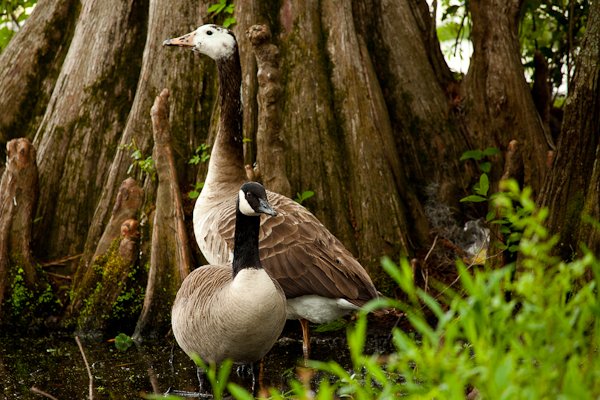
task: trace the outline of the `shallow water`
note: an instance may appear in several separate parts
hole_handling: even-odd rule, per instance
[[[191,392],[199,390],[195,365],[178,347],[171,337],[161,343],[132,347],[126,351],[118,351],[112,342],[83,342],[84,351],[93,376],[94,399],[141,399],[144,393],[164,393],[170,388]],[[0,399],[40,399],[45,398],[32,392],[31,388],[35,387],[61,400],[88,398],[89,380],[83,359],[73,335],[54,333],[44,337],[15,337],[3,332],[0,336]],[[289,379],[295,375],[296,367],[302,363],[302,345],[297,322],[289,321],[283,335],[264,360],[264,386],[286,390]],[[313,332],[311,357],[320,360],[335,360],[349,369],[350,364],[344,329],[335,332],[321,333]],[[386,353],[390,351],[387,332],[381,330],[369,333],[366,352]],[[240,381],[232,372],[232,379],[250,389],[251,382],[247,379]]]

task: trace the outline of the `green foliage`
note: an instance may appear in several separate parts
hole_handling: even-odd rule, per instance
[[[204,143],[203,143],[197,147],[194,152],[194,154],[190,160],[187,162],[192,165],[196,165],[200,163],[205,163],[210,158],[209,147],[209,146]]]
[[[488,192],[490,187],[489,184],[489,178],[488,174],[490,173],[492,164],[489,158],[500,153],[499,149],[493,147],[489,147],[484,150],[470,150],[463,153],[460,159],[461,161],[470,160],[474,160],[481,172],[479,180],[474,186],[473,189],[474,194],[465,197],[460,200],[462,202],[484,202],[489,200]]]
[[[366,323],[365,312],[361,313],[355,327],[349,330],[348,339],[354,374],[347,371],[335,362],[310,362],[312,367],[327,373],[329,377],[321,382],[318,390],[359,399],[386,398],[451,398],[462,399],[475,388],[481,398],[539,399],[550,398],[597,398],[600,394],[600,358],[598,353],[600,344],[600,300],[598,289],[600,278],[600,261],[584,247],[582,257],[566,264],[551,254],[558,239],[550,235],[543,224],[548,214],[547,209],[537,209],[528,190],[520,191],[514,181],[502,188],[507,191],[498,195],[495,200],[504,217],[523,232],[518,248],[521,257],[518,271],[515,276],[515,264],[498,269],[470,270],[458,261],[462,294],[448,290],[442,299],[435,298],[414,285],[413,272],[407,260],[403,259],[397,267],[389,258],[382,261],[383,267],[407,295],[406,303],[390,299],[380,299],[370,303],[365,311],[383,306],[399,308],[404,311],[412,329],[409,333],[394,328],[392,336],[396,351],[385,360],[364,353]],[[435,322],[430,322],[433,314]]]
[[[209,160],[210,156],[209,148],[211,147],[204,143],[202,143],[195,149],[194,154],[188,163],[192,165],[197,165],[200,163],[205,163]],[[201,191],[204,186],[204,182],[196,182],[193,189],[187,194],[190,199],[195,199],[199,197]]]
[[[535,51],[540,51],[547,60],[549,65],[549,77],[554,88],[558,88],[566,81],[571,80],[573,73],[574,59],[583,38],[589,12],[589,0],[573,0],[569,1],[557,0],[525,0],[522,8],[520,29],[519,33],[522,50],[522,56],[525,66],[533,71],[534,64],[533,60]]]
[[[29,16],[32,9],[36,4],[38,0],[2,0],[0,3],[0,52],[4,50],[15,33],[22,27],[24,22]]]
[[[310,190],[306,190],[301,193],[297,193],[296,197],[293,200],[300,204],[304,204],[302,203],[315,195],[315,192]]]
[[[9,291],[10,295],[5,301],[8,310],[7,314],[8,318],[19,325],[23,324],[26,326],[32,324],[35,317],[39,315],[52,312],[61,304],[55,296],[51,285],[45,282],[37,284],[34,288],[30,287],[26,284],[24,276],[25,272],[22,267],[16,266],[12,275],[12,280]]]
[[[524,0],[521,8],[519,30],[519,36],[521,47],[521,57],[530,77],[534,73],[534,55],[537,50],[544,56],[548,63],[550,82],[553,88],[553,92],[557,93],[559,87],[572,78],[574,70],[574,61],[583,38],[589,12],[589,0]],[[438,2],[441,12],[441,22],[437,27],[437,35],[440,42],[453,42],[449,51],[455,55],[464,47],[463,42],[470,39],[472,21],[469,11],[469,0],[443,0]]]
[[[228,28],[237,23],[236,18],[233,16],[234,12],[234,7],[233,2],[229,2],[229,0],[219,0],[219,2],[213,4],[208,7],[207,12],[211,15],[209,16],[216,24],[221,18],[225,18],[219,23],[226,28]]]
[[[156,170],[154,165],[154,161],[151,156],[145,157],[142,152],[138,147],[134,139],[130,144],[122,146],[122,148],[130,152],[130,157],[132,161],[127,171],[128,174],[132,174],[137,167],[142,173],[148,175],[153,181],[156,177]]]
[[[115,346],[119,351],[127,351],[134,343],[132,338],[124,333],[119,333],[115,338],[114,340]]]
[[[192,358],[196,365],[204,370],[209,381],[213,392],[213,397],[215,400],[219,400],[223,399],[223,395],[227,386],[229,375],[233,364],[231,360],[226,360],[218,366],[213,362],[206,364],[198,355],[192,355]]]
[[[188,197],[191,199],[195,199],[199,197],[201,191],[204,186],[204,182],[198,182],[194,185],[194,189],[188,193]]]

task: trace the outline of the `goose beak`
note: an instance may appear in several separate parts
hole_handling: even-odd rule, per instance
[[[277,212],[273,209],[267,201],[262,199],[259,199],[259,206],[257,210],[259,212],[273,216],[277,216]]]
[[[195,46],[194,42],[194,38],[196,33],[195,31],[190,33],[189,33],[179,37],[168,39],[163,42],[163,46],[172,46],[187,47],[192,48]]]

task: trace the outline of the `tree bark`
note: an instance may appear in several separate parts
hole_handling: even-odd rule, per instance
[[[67,317],[77,317],[84,306],[88,309],[88,315],[90,310],[96,310],[102,313],[107,313],[106,307],[110,307],[112,303],[101,304],[96,300],[89,300],[93,296],[97,297],[102,296],[108,299],[116,298],[120,292],[118,282],[123,282],[132,265],[136,262],[138,257],[132,258],[119,256],[119,240],[130,239],[138,233],[137,222],[136,218],[140,211],[143,198],[142,190],[134,179],[128,178],[121,185],[112,213],[111,218],[105,229],[103,234],[96,246],[91,268],[80,268],[77,272],[73,281],[72,296]],[[123,231],[125,222],[134,220],[135,224],[129,222],[128,226],[136,225]],[[91,321],[77,324],[81,327],[90,325]],[[94,293],[96,287],[100,287],[103,293]],[[102,329],[98,325],[94,328]]]
[[[277,47],[271,43],[271,31],[266,25],[254,25],[245,33],[253,47],[258,67],[257,78],[259,87],[258,96],[258,112],[259,118],[257,132],[257,160],[261,173],[261,181],[270,190],[291,197],[292,193],[290,184],[285,173],[285,154],[286,150],[281,135],[281,108],[282,92],[279,51]]]
[[[31,252],[31,236],[34,210],[37,202],[38,186],[38,174],[36,162],[36,150],[28,139],[20,138],[11,140],[7,144],[7,166],[0,181],[0,319],[2,316],[6,295],[15,288],[10,284],[14,281],[15,275],[19,275],[26,290],[31,292],[33,297],[38,295],[41,287],[45,289],[43,280],[39,273]],[[35,307],[34,303],[24,306]]]
[[[554,146],[549,132],[545,132],[541,119],[536,109],[526,80],[520,58],[518,35],[518,16],[523,2],[519,0],[494,0],[490,2],[476,0],[469,3],[473,24],[472,31],[473,53],[468,72],[464,79],[464,105],[467,125],[474,149],[484,149],[488,147],[497,147],[504,151],[511,140],[516,139],[521,143],[524,169],[524,181],[520,183],[531,186],[538,194],[547,171],[546,159],[548,153]],[[502,166],[497,164],[493,174],[493,181],[497,182],[500,175]]]
[[[38,148],[38,162],[41,186],[38,214],[43,216],[34,236],[35,246],[40,257],[49,258],[77,254],[81,252],[97,201],[102,192],[110,164],[115,154],[120,134],[124,128],[139,74],[145,34],[147,3],[143,1],[112,1],[98,2],[89,0],[82,2],[82,7],[71,43],[34,142]]]
[[[171,138],[169,120],[169,92],[165,88],[156,99],[151,111],[155,144],[153,153],[158,179],[158,188],[156,198],[156,207],[152,232],[152,242],[150,267],[143,308],[134,333],[134,339],[140,341],[144,339],[162,336],[170,324],[170,313],[172,304],[183,279],[188,275],[191,269],[191,259],[188,240],[184,220],[180,189],[178,183],[173,152],[171,146]]]
[[[130,312],[136,308],[137,297],[143,294],[143,287],[133,280],[140,277],[135,274],[135,269],[138,259],[138,221],[134,219],[127,219],[120,226],[120,238],[114,238],[110,247],[96,257],[93,264],[94,277],[89,280],[84,280],[78,289],[78,298],[74,299],[73,304],[77,306],[76,313],[76,330],[78,335],[91,338],[100,338],[109,331],[111,325],[121,325],[118,331],[123,331],[120,319],[130,320]]]
[[[31,16],[18,34],[9,43],[7,47],[0,55],[0,107],[3,111],[0,115],[0,164],[4,163],[6,154],[4,152],[6,142],[12,138],[25,137],[32,140],[42,118],[53,90],[72,35],[79,10],[79,2],[72,0],[59,1],[47,0],[39,0]]]
[[[127,146],[134,143],[145,156],[149,153],[152,145],[152,128],[148,113],[156,96],[162,87],[169,87],[174,94],[171,104],[173,134],[173,146],[176,156],[176,162],[179,179],[194,184],[198,170],[187,163],[196,147],[203,142],[209,143],[211,127],[211,117],[216,87],[209,74],[214,72],[213,63],[192,53],[178,52],[162,47],[162,42],[166,39],[194,29],[201,23],[198,16],[198,3],[190,0],[178,3],[176,7],[159,0],[151,0],[149,6],[148,30],[140,74],[135,91],[135,97],[128,116],[127,123],[111,164],[101,197],[97,204],[87,237],[80,268],[86,269],[93,256],[96,244],[108,219],[119,183],[125,179],[132,162]],[[152,208],[153,199],[147,198],[145,202],[148,206],[146,212]],[[155,187],[144,187],[146,194],[154,193]],[[206,166],[200,165],[200,175],[206,174]],[[138,179],[144,179],[140,171],[136,171]]]
[[[549,207],[550,211],[547,224],[551,232],[560,234],[559,253],[565,259],[571,259],[579,250],[579,243],[585,243],[596,255],[600,250],[600,232],[589,223],[582,222],[583,217],[588,216],[600,221],[600,167],[597,162],[600,155],[600,46],[600,3],[594,1],[590,7],[590,12],[584,40],[576,63],[576,72],[571,85],[571,91],[566,104],[562,130],[559,139],[555,159],[545,182],[539,200],[540,205]]]

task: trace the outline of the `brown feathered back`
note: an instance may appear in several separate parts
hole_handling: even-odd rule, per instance
[[[329,298],[343,298],[358,306],[377,296],[377,292],[369,276],[361,265],[334,235],[305,208],[296,202],[282,195],[268,191],[267,195],[270,203],[279,214],[274,217],[261,217],[261,223],[259,239],[260,257],[264,267],[281,286],[287,298],[292,298],[307,295],[317,295]],[[207,223],[203,230],[205,237],[199,238],[207,244],[203,252],[210,262],[231,259],[235,225],[235,195],[217,207],[212,207],[203,218]]]

